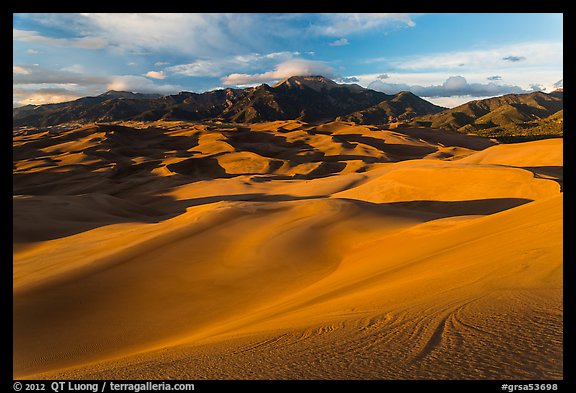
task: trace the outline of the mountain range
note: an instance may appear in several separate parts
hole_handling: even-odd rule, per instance
[[[350,121],[361,124],[375,124],[398,121],[402,122],[405,121],[409,122],[425,114],[435,114],[447,109],[442,107],[435,105],[417,96],[410,92],[403,91],[396,94],[389,99],[383,101],[373,106],[339,117],[338,120],[346,121]]]
[[[456,107],[432,114],[421,116],[418,121],[429,122],[430,126],[454,129],[466,132],[473,132],[489,128],[508,125],[512,123],[516,124],[541,120],[553,115],[563,109],[563,90],[557,90],[549,94],[538,91],[526,94],[511,94],[480,100],[475,100]]]
[[[206,121],[210,120],[234,123],[250,123],[280,120],[298,120],[307,122],[346,121],[362,124],[385,124],[393,122],[409,123],[437,128],[445,128],[492,137],[507,135],[543,134],[561,135],[563,124],[563,93],[562,88],[551,93],[535,92],[524,94],[509,94],[498,97],[472,101],[450,109],[435,105],[409,92],[405,91],[392,95],[362,87],[356,84],[340,84],[322,76],[292,76],[272,86],[265,84],[254,87],[239,89],[228,88],[201,93],[183,92],[166,96],[116,91],[110,91],[95,97],[86,97],[63,103],[39,105],[28,105],[13,109],[13,127],[46,127],[70,122],[83,123],[122,121],[155,121],[159,120]]]
[[[445,108],[434,105],[410,93],[405,92],[391,95],[364,88],[355,84],[340,84],[321,76],[292,76],[272,86],[265,84],[255,87],[240,89],[229,88],[202,93],[180,92],[179,94],[163,96],[114,91],[110,91],[95,97],[86,97],[63,103],[40,105],[29,105],[13,109],[13,126],[45,127],[70,122],[88,123],[129,120],[144,121],[167,120],[218,120],[227,122],[248,123],[265,121],[294,119],[309,122],[322,122],[350,116],[350,119],[381,118],[379,122],[387,122],[389,117],[407,119],[439,112]],[[363,116],[364,111],[370,113]]]

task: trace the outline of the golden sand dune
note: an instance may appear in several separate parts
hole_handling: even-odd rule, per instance
[[[172,123],[89,126],[55,135],[43,132],[14,136],[14,377],[22,378],[344,379],[562,379],[562,140],[550,140],[502,146],[481,138],[418,128],[389,130],[338,122],[320,125],[283,121],[245,126]]]

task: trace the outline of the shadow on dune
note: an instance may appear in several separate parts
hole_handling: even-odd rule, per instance
[[[248,151],[266,157],[274,159],[298,160],[299,159],[306,160],[297,154],[305,151],[312,151],[315,149],[303,141],[299,140],[293,142],[289,142],[286,137],[271,134],[267,132],[255,132],[241,128],[237,131],[233,132],[221,132],[227,137],[226,142],[233,146],[236,151]],[[317,158],[320,158],[324,155],[322,154]]]
[[[168,196],[151,196],[148,204],[142,205],[101,194],[70,196],[48,199],[41,197],[18,198],[14,200],[13,241],[17,243],[52,240],[69,236],[108,225],[123,223],[157,223],[185,213],[187,208],[197,206],[221,202],[287,202],[328,198],[328,196],[298,196],[282,194],[245,193],[178,200]],[[458,201],[421,201],[374,203],[352,199],[338,198],[352,203],[363,210],[375,215],[400,216],[418,214],[427,221],[441,218],[471,215],[490,215],[531,202],[528,198],[500,198]]]
[[[326,196],[308,196],[304,197],[285,194],[275,194],[271,195],[260,193],[234,194],[177,200],[168,196],[149,196],[148,203],[139,204],[123,199],[104,194],[94,194],[58,196],[29,196],[25,198],[16,198],[13,202],[13,242],[19,243],[54,240],[109,225],[124,223],[156,223],[173,218],[186,212],[186,208],[221,202],[233,202],[237,201],[252,202],[282,202],[323,198]]]
[[[496,145],[497,143],[487,138],[479,136],[465,134],[454,130],[444,129],[418,128],[407,127],[405,128],[396,129],[396,131],[413,138],[421,139],[429,143],[436,144],[441,144],[445,146],[469,148],[469,149],[480,150]]]
[[[355,142],[370,146],[379,150],[384,153],[390,154],[394,156],[392,161],[398,161],[402,160],[422,158],[438,150],[436,147],[426,146],[417,146],[406,144],[396,144],[388,143],[381,139],[355,134],[345,134],[338,136],[350,142]]]
[[[511,144],[516,143],[520,143],[533,141],[547,139],[562,138],[562,135],[518,135],[514,136],[501,136],[494,138],[503,143]]]
[[[345,198],[336,198],[348,202],[356,206],[363,211],[377,216],[378,215],[390,217],[405,217],[416,216],[423,222],[452,217],[476,215],[489,215],[497,213],[523,205],[533,201],[529,199],[519,198],[495,198],[472,200],[446,201],[421,200],[402,202],[394,202],[376,203],[353,199]]]
[[[493,214],[516,207],[533,201],[531,199],[519,198],[491,198],[489,199],[454,201],[436,201],[426,200],[386,203],[385,205],[399,208],[439,214],[443,217],[448,217],[470,215],[488,215]]]
[[[560,186],[560,191],[563,192],[563,166],[540,166],[536,167],[522,167],[522,169],[528,170],[534,173],[535,177],[547,179],[556,181]]]
[[[197,158],[193,157],[177,163],[167,165],[166,168],[173,172],[193,178],[197,180],[219,178],[226,178],[233,177],[233,175],[229,175],[223,167],[219,163],[217,159],[210,157],[199,157]]]

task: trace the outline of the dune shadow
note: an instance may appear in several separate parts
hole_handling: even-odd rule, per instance
[[[272,134],[267,132],[259,131],[257,132],[248,129],[234,132],[221,132],[227,137],[227,142],[237,151],[248,151],[266,157],[274,159],[284,159],[294,161],[299,159],[298,153],[305,151],[309,151],[313,152],[315,149],[304,141],[300,140],[289,142],[286,137]],[[304,161],[307,158],[301,157]]]
[[[534,167],[522,167],[522,169],[528,170],[534,173],[535,177],[556,181],[560,187],[560,191],[563,192],[563,166],[536,166]]]
[[[219,178],[226,178],[233,177],[233,175],[228,174],[225,169],[221,166],[216,158],[210,157],[192,157],[176,163],[167,165],[166,168],[173,172],[193,178],[197,180]]]
[[[553,134],[537,134],[533,135],[512,135],[498,136],[494,138],[502,143],[511,144],[527,142],[539,140],[559,138],[563,138],[563,135]]]
[[[422,128],[414,127],[407,127],[396,130],[410,137],[422,140],[432,144],[441,144],[446,146],[467,148],[475,150],[481,150],[497,144],[496,142],[492,141],[488,138],[480,136],[467,134],[457,131],[443,128],[439,129],[423,127]]]
[[[337,141],[347,148],[353,148],[357,144],[362,144],[376,149],[390,157],[392,162],[422,158],[439,150],[436,146],[428,146],[392,143],[386,142],[385,140],[368,136],[356,134],[339,134]],[[367,163],[379,162],[381,158],[368,156],[350,156],[339,156],[339,160],[360,159]],[[420,132],[415,135],[419,140],[435,143],[439,143],[439,138],[432,135]],[[324,160],[332,159],[333,156],[327,156]],[[491,141],[486,146],[493,144]],[[465,143],[468,147],[471,143]],[[461,139],[463,135],[459,135]]]
[[[340,173],[346,166],[346,162],[335,161],[333,162],[329,161],[327,162],[323,162],[316,168],[307,174],[303,174],[295,175],[295,178],[307,179],[311,179],[329,176],[335,174]]]
[[[222,202],[280,202],[304,200],[326,198],[326,195],[301,196],[297,196],[289,194],[276,194],[254,193],[245,193],[243,194],[237,194],[219,195],[206,197],[192,198],[174,201],[170,204],[175,208],[173,212],[167,213],[171,215],[175,213],[177,215],[184,212],[186,208],[191,207],[215,203]],[[160,217],[166,218],[166,215]]]
[[[530,199],[518,198],[494,198],[473,200],[451,201],[418,200],[414,201],[390,202],[378,203],[346,198],[338,198],[352,203],[367,211],[377,214],[395,215],[402,216],[415,214],[422,218],[428,218],[424,221],[452,217],[474,215],[489,215],[497,213],[534,201]]]
[[[253,193],[220,195],[179,200],[167,195],[151,195],[137,203],[128,198],[124,199],[104,194],[93,193],[81,195],[39,196],[28,196],[24,198],[13,199],[13,243],[23,243],[52,240],[66,237],[109,225],[125,223],[144,223],[151,224],[165,221],[185,213],[187,209],[191,207],[222,202],[282,202],[323,198],[327,196],[297,196],[286,194],[275,194]]]
[[[519,206],[534,201],[530,199],[520,198],[490,198],[488,199],[453,201],[440,201],[424,200],[400,202],[391,202],[384,204],[388,206],[430,213],[439,214],[442,218],[447,217],[471,215],[488,215],[493,214]]]

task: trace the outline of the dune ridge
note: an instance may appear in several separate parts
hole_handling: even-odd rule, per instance
[[[166,379],[562,379],[562,138],[506,145],[455,132],[416,128],[390,130],[341,122],[313,125],[294,120],[240,126],[160,122],[89,125],[52,135],[47,131],[14,135],[14,377],[26,379]]]

